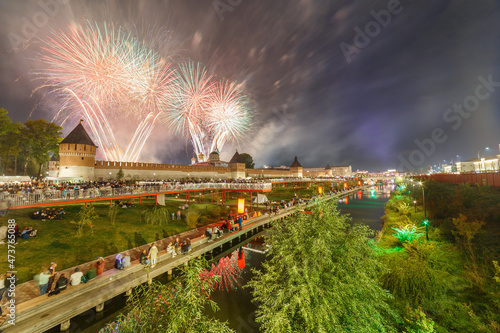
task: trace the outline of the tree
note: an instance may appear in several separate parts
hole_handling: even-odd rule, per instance
[[[257,318],[265,332],[385,332],[393,330],[390,321],[395,318],[387,303],[391,296],[379,286],[377,278],[387,270],[377,259],[374,249],[368,244],[368,236],[372,233],[366,225],[348,224],[349,217],[341,216],[334,203],[319,203],[313,210],[313,215],[299,213],[294,217],[285,221],[276,221],[266,240],[270,247],[268,259],[263,265],[263,271],[255,271],[255,277],[248,285],[253,288],[254,300],[260,303]]]
[[[157,205],[158,206],[154,206],[151,210],[146,210],[143,212],[145,220],[147,224],[156,225],[165,225],[168,223],[168,219],[170,215],[169,211],[166,207],[162,207]]]
[[[95,210],[94,206],[93,205],[89,205],[87,206],[83,206],[79,213],[80,220],[76,222],[72,221],[70,222],[78,225],[78,227],[77,236],[81,236],[83,233],[83,228],[86,224],[87,225],[89,226],[91,230],[91,234],[93,235],[93,221],[97,219],[99,216]]]
[[[120,209],[117,205],[111,205],[108,210],[108,214],[107,214],[110,220],[112,226],[113,224],[114,226],[116,219],[116,218]]]
[[[144,285],[137,288],[132,295],[129,302],[129,312],[125,315],[121,315],[118,321],[108,325],[100,331],[104,333],[120,332],[124,333],[147,332],[158,332],[225,333],[235,333],[226,324],[205,315],[205,309],[210,308],[214,311],[218,311],[218,306],[210,297],[213,285],[219,277],[211,276],[206,279],[202,278],[202,272],[208,266],[205,259],[191,261],[184,269],[184,274],[173,284],[165,285],[155,281],[150,285]]]
[[[191,209],[186,215],[186,224],[191,228],[196,228],[197,226],[198,219],[200,218],[200,214],[195,211],[191,211]]]
[[[38,177],[42,178],[42,169],[44,164],[48,163],[50,157],[50,153],[58,153],[58,145],[61,140],[62,128],[56,124],[47,122],[43,119],[38,120],[28,120],[24,123],[24,127],[22,131],[31,149],[30,157],[38,166]]]
[[[0,137],[1,137],[9,133],[11,128],[12,121],[8,115],[8,111],[2,108],[0,108]]]
[[[8,116],[8,112],[4,109],[0,109],[0,156],[3,166],[3,170],[4,174],[7,169],[8,160],[10,156],[14,156],[16,162],[17,162],[17,155],[20,153],[20,144],[21,138],[19,135],[19,130],[21,126],[20,122],[13,123]],[[17,169],[17,163],[15,164],[15,169]]]
[[[252,156],[246,153],[242,153],[244,154],[240,154],[239,156],[243,164],[244,162],[247,169],[254,169],[254,165],[253,158]]]
[[[116,177],[117,181],[121,181],[124,177],[124,173],[121,167],[117,173]]]
[[[23,143],[24,139],[21,133],[22,124],[18,122],[12,124],[13,129],[10,133],[0,145],[2,146],[1,150],[5,152],[5,162],[7,163],[9,157],[13,157],[14,161],[13,166],[13,174],[17,176],[17,170],[19,157],[21,157],[26,154],[23,151]]]

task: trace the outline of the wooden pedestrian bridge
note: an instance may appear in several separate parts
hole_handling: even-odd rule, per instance
[[[141,251],[150,247],[152,243],[133,249],[129,250],[132,260],[132,266],[124,270],[116,270],[113,266],[116,254],[106,257],[106,268],[102,274],[85,284],[70,286],[59,294],[51,297],[39,296],[39,289],[33,280],[16,286],[15,326],[9,323],[9,315],[0,328],[0,332],[11,333],[28,333],[43,332],[59,325],[62,331],[69,330],[70,319],[94,308],[96,312],[101,312],[104,307],[104,302],[122,294],[130,295],[134,288],[164,274],[172,274],[174,269],[187,265],[189,261],[218,252],[222,252],[223,246],[227,244],[232,246],[261,233],[272,225],[274,221],[283,219],[296,213],[307,204],[301,204],[283,210],[275,215],[265,215],[244,221],[241,230],[233,232],[225,233],[219,238],[211,242],[202,236],[205,227],[193,230],[158,241],[160,251],[157,265],[153,268],[146,268],[137,261]],[[185,255],[172,256],[164,250],[169,242],[177,237],[184,239],[188,236],[192,241],[192,251]],[[357,192],[364,187],[360,187],[330,196],[323,196],[319,200],[328,200],[339,199]],[[84,271],[93,266],[94,262],[79,265],[80,270]],[[73,271],[74,267],[60,272],[69,276]]]

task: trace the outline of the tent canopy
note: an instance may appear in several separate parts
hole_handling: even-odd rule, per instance
[[[258,203],[261,204],[267,202],[268,200],[267,196],[263,194],[257,194],[257,197],[253,198],[252,202],[254,203]]]

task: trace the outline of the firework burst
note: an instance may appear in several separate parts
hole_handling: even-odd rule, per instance
[[[151,133],[161,113],[167,109],[175,74],[170,68],[170,64],[157,54],[140,43],[130,34],[125,33],[122,28],[115,28],[105,24],[103,29],[89,23],[85,26],[70,27],[69,32],[59,31],[49,38],[43,49],[45,53],[41,60],[48,65],[47,70],[39,73],[45,84],[63,105],[55,118],[63,118],[63,124],[67,119],[84,118],[88,124],[105,160],[136,162],[144,145]],[[114,135],[123,125],[123,119],[136,128],[126,145],[120,146]]]
[[[47,87],[61,106],[54,119],[63,123],[81,118],[85,119],[100,150],[103,159],[107,160],[137,162],[145,144],[160,119],[177,133],[187,136],[192,143],[197,156],[202,153],[207,157],[212,150],[221,149],[228,140],[238,140],[248,131],[251,121],[249,103],[240,86],[230,81],[215,81],[212,76],[202,65],[189,62],[178,66],[174,71],[170,62],[120,27],[104,24],[102,28],[97,24],[71,26],[67,32],[62,31],[54,32],[46,41],[41,59],[48,67],[36,75],[45,82],[39,89]],[[119,143],[115,135],[120,131],[127,131],[128,139]],[[158,44],[158,38],[152,38],[152,44]]]
[[[207,73],[206,69],[197,64],[190,62],[179,67],[172,107],[166,114],[165,119],[167,123],[176,133],[188,135],[193,144],[197,157],[202,153],[206,156],[216,149],[221,150],[227,140],[237,140],[248,131],[251,119],[248,99],[236,83],[228,81],[217,82],[212,80],[212,76]]]

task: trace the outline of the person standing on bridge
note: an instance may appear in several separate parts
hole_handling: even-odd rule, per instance
[[[241,214],[238,218],[239,231],[243,230],[242,229],[242,218]]]
[[[54,282],[56,274],[56,271],[57,263],[53,262],[51,262],[51,264],[48,269],[50,277],[48,284],[48,287],[46,291],[49,292],[52,290],[52,286]]]
[[[178,237],[175,240],[174,245],[174,249],[177,254],[178,252],[179,247],[180,249],[180,241]]]
[[[151,262],[151,267],[154,268],[156,264],[157,260],[158,250],[155,243],[153,243],[149,251],[149,254]]]

